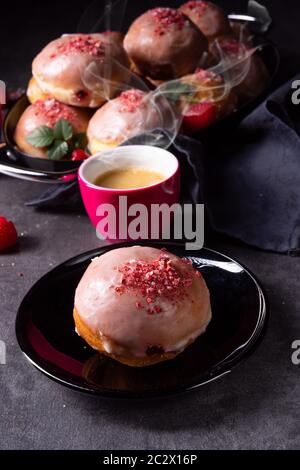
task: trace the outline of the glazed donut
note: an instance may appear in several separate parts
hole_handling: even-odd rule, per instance
[[[163,99],[154,102],[152,94],[140,90],[132,89],[127,91],[122,92],[120,96],[104,104],[92,117],[89,123],[87,133],[89,149],[92,155],[107,149],[115,147],[131,137],[135,136],[144,132],[152,130],[159,127],[166,127],[166,120],[169,116],[171,109],[168,103]]]
[[[237,97],[230,87],[225,81],[222,76],[216,74],[212,71],[203,69],[199,69],[195,72],[178,80],[178,83],[174,82],[172,92],[174,104],[177,111],[182,117],[182,123],[181,127],[184,134],[194,134],[214,124],[223,117],[232,113],[236,110],[237,104]]]
[[[210,45],[210,53],[216,62],[221,61],[220,53],[226,57],[227,69],[229,66],[229,80],[236,81],[235,75],[240,78],[234,86],[234,90],[239,99],[239,103],[242,104],[256,97],[264,91],[268,84],[270,79],[269,73],[264,63],[257,53],[250,47],[246,44],[242,43],[231,37],[224,36],[226,37],[219,37],[215,42]],[[230,62],[232,62],[232,69],[230,72]]]
[[[106,34],[96,33],[98,34],[75,34],[65,35],[49,43],[37,56],[33,61],[32,72],[37,84],[42,92],[66,104],[77,106],[94,108],[100,106],[108,99],[113,97],[118,90],[120,83],[127,82],[129,62],[121,42],[112,33]]]
[[[207,49],[207,40],[195,25],[184,15],[176,9],[168,8],[156,8],[150,10],[143,14],[134,21],[130,27],[124,39],[124,46],[130,58],[142,75],[155,79],[162,80],[166,80],[171,79],[185,75],[191,72],[200,64],[203,54]]]
[[[14,137],[15,142],[19,149],[30,156],[40,157],[46,159],[47,157],[47,152],[45,148],[37,148],[26,141],[27,136],[37,128],[43,125],[53,128],[59,119],[63,118],[69,121],[72,125],[74,133],[85,133],[88,125],[89,115],[87,111],[80,108],[75,108],[61,103],[52,98],[43,101],[39,100],[26,108],[18,122],[15,130]]]
[[[218,6],[211,2],[203,1],[189,1],[181,6],[179,10],[187,16],[200,30],[207,38],[210,41],[216,37],[220,35],[229,34],[231,30],[229,21],[225,13],[222,8]]]
[[[149,247],[133,246],[111,250],[97,258],[93,259],[80,281],[75,293],[74,316],[77,333],[92,347],[102,353],[122,363],[137,367],[150,365],[173,358],[180,353],[200,335],[204,332],[211,318],[211,310],[209,292],[202,276],[190,263],[168,252]]]

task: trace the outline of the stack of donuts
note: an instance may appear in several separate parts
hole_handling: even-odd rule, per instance
[[[175,116],[182,124],[183,132],[194,133],[233,112],[239,106],[261,93],[268,83],[269,77],[264,64],[253,48],[249,31],[243,25],[230,23],[223,10],[211,2],[198,0],[185,2],[179,9],[164,7],[151,9],[135,19],[124,38],[121,33],[108,31],[94,34],[73,34],[65,35],[49,43],[35,58],[32,65],[32,77],[28,85],[27,94],[30,104],[21,117],[15,129],[15,142],[23,152],[36,157],[47,158],[47,139],[36,145],[33,139],[27,138],[38,128],[45,126],[54,129],[60,119],[69,121],[75,133],[86,133],[87,141],[84,150],[88,156],[118,145],[134,135],[160,127],[164,127],[165,111],[171,106]],[[240,80],[236,81],[234,71],[237,67]],[[63,158],[72,158],[70,154]]]

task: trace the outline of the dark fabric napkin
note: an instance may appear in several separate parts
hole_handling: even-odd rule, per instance
[[[177,137],[169,149],[180,160],[182,183],[181,201],[186,202],[204,202],[207,214],[207,221],[212,229],[262,249],[292,254],[300,254],[300,115],[296,106],[292,106],[290,94],[291,82],[289,82],[269,96],[266,101],[241,122],[239,126],[218,134],[214,139],[200,141],[181,135]],[[77,183],[72,182],[49,189],[42,195],[26,204],[37,207],[48,207],[77,204],[80,200]],[[143,136],[137,136],[124,144],[130,144],[143,142]],[[165,137],[165,132],[161,130],[155,131]]]
[[[234,237],[262,249],[298,255],[300,250],[300,113],[297,107],[291,103],[291,80],[267,98],[267,100],[242,122],[238,128],[219,139],[210,147],[205,156],[205,200],[211,226],[217,231]]]

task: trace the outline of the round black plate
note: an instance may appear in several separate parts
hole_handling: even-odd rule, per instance
[[[265,330],[268,316],[263,292],[253,275],[237,262],[224,255],[208,249],[187,252],[182,244],[150,242],[146,245],[166,248],[177,255],[190,257],[196,268],[200,270],[208,285],[211,295],[213,318],[205,334],[201,336],[189,347],[175,359],[145,368],[135,368],[126,366],[95,352],[75,333],[72,315],[74,294],[75,289],[82,275],[92,258],[116,247],[115,245],[94,250],[70,259],[49,272],[36,283],[26,295],[19,309],[16,322],[16,332],[19,345],[29,361],[50,378],[76,390],[113,398],[140,398],[161,397],[196,388],[230,372],[232,368],[251,353]],[[116,246],[127,246],[133,243],[125,243]]]

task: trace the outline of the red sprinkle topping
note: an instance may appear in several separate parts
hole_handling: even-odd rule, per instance
[[[209,83],[212,81],[216,82],[223,83],[224,79],[219,75],[216,74],[212,71],[207,70],[203,69],[196,69],[195,76],[196,74],[196,78],[200,80],[204,83]]]
[[[155,32],[156,34],[161,35],[165,34],[165,32],[172,30],[182,30],[184,26],[185,22],[185,18],[183,14],[176,9],[159,7],[151,10],[151,14],[155,21],[157,25]]]
[[[208,7],[209,6],[207,2],[203,1],[188,1],[184,6],[191,10],[193,10],[197,15],[201,16],[204,14]]]
[[[181,260],[182,269],[178,269],[168,255],[163,252],[158,258],[151,261],[136,261],[128,262],[124,265],[115,267],[122,275],[120,284],[115,287],[116,293],[121,295],[126,292],[138,293],[142,295],[145,300],[143,304],[140,302],[136,302],[136,309],[146,308],[148,314],[158,314],[162,312],[162,308],[158,305],[154,305],[157,300],[162,297],[170,300],[175,303],[184,299],[186,295],[186,288],[190,286],[195,278],[201,276],[198,271],[186,268],[192,264],[187,260]]]
[[[76,113],[71,108],[64,104],[54,99],[48,99],[46,100],[38,100],[32,105],[36,110],[35,114],[41,113],[45,116],[50,127],[54,126],[58,120],[62,118],[72,122],[76,119]]]
[[[157,344],[158,345],[148,345],[147,350],[146,348],[146,353],[147,355],[162,354],[165,352],[163,347],[162,346]]]
[[[130,90],[122,92],[118,99],[120,101],[122,105],[119,109],[120,112],[132,112],[136,111],[136,109],[140,107],[143,101],[144,95],[144,93],[140,90],[136,90],[132,89],[134,90]]]
[[[86,53],[93,56],[98,57],[103,57],[105,52],[103,45],[100,39],[96,39],[89,35],[82,35],[80,36],[70,36],[67,41],[62,43],[58,45],[58,49],[61,54],[78,53]]]

